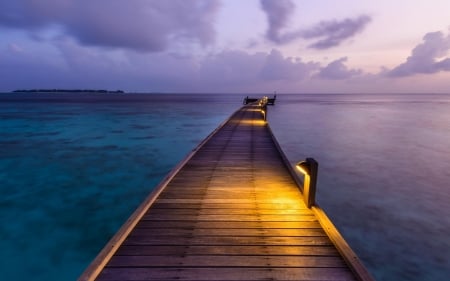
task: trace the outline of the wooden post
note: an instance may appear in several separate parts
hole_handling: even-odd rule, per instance
[[[267,110],[268,106],[267,108],[267,103],[262,106],[263,114],[264,121],[267,121]]]
[[[304,201],[308,208],[311,208],[315,203],[315,197],[317,180],[318,172],[318,163],[315,159],[311,158],[306,158],[306,160],[299,163],[297,165],[300,171],[302,171],[304,175],[304,180],[303,193]]]

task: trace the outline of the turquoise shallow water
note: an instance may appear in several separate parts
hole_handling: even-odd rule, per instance
[[[0,220],[0,280],[75,280],[118,228],[158,182],[193,148],[240,105],[243,95],[107,95],[16,95],[0,95]],[[450,96],[440,95],[279,95],[277,105],[269,108],[269,119],[272,129],[292,163],[311,155],[319,161],[318,203],[325,209],[352,246],[378,280],[447,280],[450,275],[450,243],[448,237],[450,230],[450,150]]]
[[[137,96],[103,99],[99,97],[66,95],[59,98],[51,95],[45,98],[0,103],[0,211],[1,224],[0,229],[0,280],[75,280],[118,228],[158,182],[192,149],[240,105],[240,98],[222,98],[219,103],[205,101],[204,96],[190,96],[188,102],[185,96]]]

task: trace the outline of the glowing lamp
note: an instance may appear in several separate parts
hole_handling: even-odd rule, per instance
[[[267,102],[265,101],[261,101],[260,104],[260,110],[263,117],[263,120],[266,121],[267,121]]]
[[[309,175],[310,171],[309,173],[309,165],[307,161],[305,159],[304,161],[298,162],[296,166],[297,170],[301,172],[304,175]]]
[[[308,208],[311,208],[311,206],[315,205],[315,199],[316,187],[318,171],[318,162],[312,158],[306,158],[306,160],[297,163],[296,166],[297,170],[301,172],[304,176],[304,180],[303,193],[304,201]]]
[[[263,116],[263,120],[266,121],[267,121],[267,110],[268,109],[264,108],[260,110],[262,111],[261,112]]]

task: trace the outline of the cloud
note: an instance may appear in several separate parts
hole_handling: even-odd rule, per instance
[[[229,50],[224,51],[207,57],[200,62],[200,68],[198,74],[199,79],[204,83],[213,83],[217,85],[221,85],[233,83],[241,85],[241,84],[252,83],[257,80],[257,73],[259,73],[263,65],[267,54],[263,52],[252,54],[243,51]]]
[[[342,20],[323,21],[307,29],[300,29],[289,31],[285,30],[290,20],[294,13],[296,6],[291,0],[260,0],[261,7],[267,16],[268,26],[266,34],[266,39],[280,45],[289,43],[298,39],[317,40],[308,47],[321,50],[337,46],[344,41],[363,31],[372,18],[367,15],[362,15],[356,18],[349,18]]]
[[[295,83],[306,80],[311,77],[319,69],[320,65],[314,62],[304,62],[299,58],[285,57],[278,49],[273,49],[270,53],[262,52],[250,53],[245,51],[227,50],[208,56],[196,62],[197,66],[197,70],[193,69],[191,73],[187,74],[190,78],[190,85],[191,87],[194,83],[199,90],[204,86],[211,87],[217,91],[231,90],[238,91],[243,88],[247,89],[250,87],[261,86],[266,83],[279,82],[284,82]]]
[[[56,27],[65,35],[73,37],[83,44],[96,46],[133,49],[139,51],[151,52],[167,50],[172,40],[183,39],[205,45],[213,43],[215,39],[215,32],[213,23],[220,4],[219,0],[193,0],[189,1],[181,0],[155,0],[151,1],[143,0],[124,1],[120,0],[47,0],[36,1],[32,0],[0,1],[0,26],[22,29],[34,33]]]
[[[295,5],[292,1],[288,0],[261,0],[260,2],[262,10],[266,13],[268,22],[268,29],[266,33],[266,38],[276,43],[285,43],[287,40],[284,35],[281,34],[282,30],[286,27],[290,17],[291,17],[295,9]]]
[[[318,77],[323,79],[336,80],[343,80],[351,78],[355,76],[361,75],[363,73],[362,70],[358,69],[350,69],[344,64],[347,60],[347,56],[342,58],[338,59],[330,63],[326,66],[321,69],[317,76]]]
[[[7,46],[8,51],[15,53],[18,53],[23,52],[23,48],[21,47],[17,44],[13,43],[9,43]]]
[[[319,63],[309,62],[306,63],[302,62],[300,58],[293,58],[289,57],[285,58],[280,51],[274,49],[266,56],[265,61],[260,73],[260,77],[265,80],[293,80],[298,81],[303,80],[310,76],[313,72],[319,68]]]
[[[4,78],[4,82],[0,86],[0,91],[8,91],[20,88],[81,88],[104,89],[146,92],[224,92],[261,91],[268,88],[285,89],[307,80],[319,71],[320,65],[314,62],[305,62],[296,57],[288,57],[275,49],[270,52],[259,52],[251,53],[243,51],[227,50],[201,57],[195,56],[180,56],[165,52],[147,53],[108,49],[101,50],[80,45],[73,39],[69,37],[55,39],[51,45],[47,42],[49,48],[42,48],[37,51],[32,45],[28,45],[24,51],[16,52],[10,50],[10,45],[6,44],[0,51],[0,77]],[[31,41],[31,44],[40,45],[40,42]]]
[[[310,39],[323,38],[309,46],[310,48],[319,49],[326,49],[340,45],[344,41],[350,38],[363,31],[364,29],[371,20],[371,16],[363,15],[353,19],[348,18],[340,21],[335,20],[329,21],[323,21],[318,24],[310,29],[306,30],[302,33],[302,37],[306,39]]]
[[[402,77],[411,76],[417,74],[430,74],[442,71],[450,71],[450,58],[444,58],[448,53],[450,49],[450,34],[445,36],[443,32],[432,32],[426,34],[423,38],[423,42],[415,47],[410,55],[405,62],[399,65],[387,73],[387,76],[392,77]]]
[[[50,87],[63,87],[63,85],[67,80],[67,73],[64,68],[57,64],[54,59],[58,54],[53,52],[51,57],[47,55],[37,54],[23,50],[21,47],[19,52],[13,43],[7,45],[5,49],[0,49],[0,74],[1,80],[0,87],[0,91],[6,91],[27,88],[44,88],[44,85]]]

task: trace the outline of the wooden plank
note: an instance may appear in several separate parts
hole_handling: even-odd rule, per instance
[[[255,200],[246,198],[234,199],[236,198],[218,199],[211,199],[207,198],[203,199],[199,198],[200,199],[193,199],[175,198],[173,199],[157,199],[157,203],[163,203],[186,204],[194,204],[199,203],[212,204],[227,203],[231,204],[235,203],[240,204],[250,204],[256,201]],[[289,203],[285,202],[286,200],[274,198],[267,197],[263,197],[263,199],[259,200],[258,203],[265,204],[284,204],[290,208],[300,208],[304,206],[304,203],[299,202],[294,199],[290,199]]]
[[[284,222],[263,222],[265,223],[251,221],[245,222],[240,221],[226,222],[226,225],[222,222],[216,221],[199,221],[201,222],[193,221],[151,221],[141,220],[138,225],[139,227],[154,228],[195,228],[223,228],[225,225],[230,228],[240,228],[244,229],[259,228],[314,228],[321,224],[316,221],[298,221],[294,222],[290,221]]]
[[[174,220],[178,221],[182,221],[186,220],[189,221],[193,220],[198,221],[225,221],[229,222],[234,221],[239,221],[243,222],[248,221],[279,221],[277,222],[286,221],[317,221],[317,219],[314,215],[310,214],[302,215],[292,215],[288,214],[284,215],[261,215],[257,214],[249,215],[220,215],[188,214],[190,215],[182,214],[163,214],[153,215],[147,214],[141,219],[146,220],[157,220],[170,221]]]
[[[121,256],[128,255],[132,256],[137,255],[149,256],[150,255],[155,255],[159,256],[164,255],[172,255],[176,256],[185,255],[208,255],[224,255],[232,258],[237,255],[242,255],[243,251],[246,255],[273,256],[340,256],[335,247],[331,245],[299,246],[294,247],[290,246],[274,245],[256,245],[252,246],[244,245],[227,245],[226,247],[185,245],[180,246],[174,245],[122,245],[116,254]]]
[[[188,228],[144,228],[136,227],[133,233],[140,236],[151,236],[161,232],[166,236],[189,236],[187,235],[196,236],[233,236],[237,237],[248,236],[280,237],[283,236],[287,237],[302,236],[327,236],[321,227],[313,228],[278,229],[271,229],[255,228],[251,229],[235,228],[200,228],[196,227]]]
[[[295,208],[290,208],[289,204],[268,203],[264,203],[256,202],[250,204],[228,203],[217,203],[213,204],[205,203],[185,203],[181,204],[169,203],[155,202],[152,207],[152,210],[165,208],[170,209],[186,209],[190,208],[195,209],[217,209],[221,210],[226,211],[225,209],[253,209],[257,208],[259,211],[268,210],[308,210],[304,204],[297,204]]]
[[[161,235],[162,236],[143,236],[131,233],[122,244],[125,245],[214,245],[218,246],[231,245],[273,245],[296,246],[332,245],[332,244],[328,237],[324,236],[306,237],[267,237],[257,236],[253,237],[245,236],[238,237],[224,236],[181,236],[177,237]]]
[[[268,267],[262,268],[204,268],[135,268],[105,268],[97,280],[119,280],[123,281],[134,280],[191,280],[195,281],[212,280],[302,280],[339,281],[354,280],[352,273],[347,269],[337,268],[272,268]]]
[[[135,256],[121,256],[115,255],[108,264],[108,267],[197,267],[255,267],[286,268],[290,267],[303,268],[321,268],[325,267],[342,268],[348,267],[340,256],[257,256],[245,255],[230,257],[222,255],[197,256],[191,255],[186,256],[182,255],[178,256],[145,256],[141,255]]]
[[[173,215],[187,215],[191,214],[210,215],[249,215],[253,214],[266,215],[296,215],[300,213],[304,215],[314,215],[313,213],[307,210],[297,209],[260,209],[256,207],[258,206],[253,206],[253,208],[224,208],[220,209],[216,208],[177,208],[173,209],[163,208],[153,208],[149,210],[148,215],[161,215],[169,213]]]
[[[282,195],[278,195],[276,190],[271,190],[268,183],[261,191],[258,187],[248,186],[244,186],[240,183],[234,183],[229,180],[226,181],[226,186],[222,188],[218,187],[222,184],[216,180],[212,180],[207,184],[213,185],[217,188],[208,188],[204,186],[192,188],[187,188],[184,186],[177,187],[171,186],[170,191],[166,191],[160,194],[161,199],[163,195],[166,198],[182,198],[185,196],[199,195],[202,196],[206,195],[211,196],[215,196],[219,199],[225,199],[229,197],[236,198],[245,198],[251,196],[256,196],[267,197],[258,193],[263,191],[273,195],[275,197],[280,197],[284,198],[288,197],[293,198],[300,198],[300,193],[297,191],[284,191]]]

